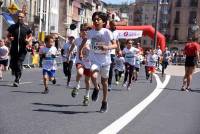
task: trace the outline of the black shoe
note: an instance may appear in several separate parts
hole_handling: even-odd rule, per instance
[[[43,94],[47,94],[49,91],[48,87],[47,89],[46,87],[45,90],[41,93]]]
[[[13,85],[13,87],[19,87],[19,83],[18,82],[14,82]]]
[[[94,89],[92,95],[92,101],[97,101],[98,97],[99,90],[95,88]]]
[[[107,112],[108,106],[107,102],[102,102],[102,107],[101,105],[100,112],[102,113]]]
[[[56,82],[56,80],[55,77],[52,81],[52,85],[53,83],[55,86]]]

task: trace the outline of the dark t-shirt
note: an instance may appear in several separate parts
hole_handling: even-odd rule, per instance
[[[12,25],[8,28],[8,32],[12,35],[13,38],[14,36],[14,40],[11,42],[11,46],[10,53],[11,57],[15,56],[20,57],[25,57],[26,53],[27,53],[26,46],[27,44],[25,40],[27,35],[28,35],[32,33],[31,29],[27,26],[28,25],[22,24],[17,23]]]

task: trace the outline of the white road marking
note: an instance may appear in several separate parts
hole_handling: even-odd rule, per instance
[[[34,82],[20,82],[20,84],[29,84]]]
[[[104,129],[100,132],[97,134],[116,134],[122,129],[129,123],[141,112],[154,100],[155,100],[164,89],[167,85],[169,81],[171,76],[170,75],[166,75],[165,79],[166,80],[162,83],[158,75],[154,74],[155,77],[157,82],[157,85],[154,91],[146,98],[141,102],[138,104],[133,108],[118,119]]]

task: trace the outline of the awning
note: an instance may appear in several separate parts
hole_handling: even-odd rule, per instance
[[[10,14],[4,12],[0,15],[2,15],[4,19],[8,24],[9,25],[15,24],[15,23],[13,19],[10,15]]]

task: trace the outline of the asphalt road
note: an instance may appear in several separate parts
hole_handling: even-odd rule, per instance
[[[109,106],[108,112],[104,113],[99,113],[101,102],[102,92],[100,92],[100,96],[97,102],[90,101],[89,106],[83,106],[82,103],[84,93],[84,84],[82,83],[81,90],[76,98],[71,97],[71,89],[66,87],[66,80],[61,70],[57,70],[57,84],[55,85],[50,84],[49,88],[50,90],[49,94],[41,94],[44,88],[42,82],[42,73],[41,69],[25,69],[23,74],[21,87],[11,87],[13,79],[8,71],[3,81],[0,81],[0,134],[96,134],[100,132],[111,125],[111,124],[133,108],[138,106],[138,104],[148,97],[151,93],[155,91],[157,84],[155,76],[152,83],[146,80],[145,80],[143,68],[139,75],[139,80],[132,85],[132,88],[129,92],[120,85],[116,86],[114,85],[112,90],[109,94],[109,98],[108,102]],[[180,91],[182,77],[176,76],[171,76],[170,81],[161,93],[148,105],[126,125],[119,130],[118,134],[200,134],[200,109],[199,105],[200,99],[200,88],[199,83],[200,75],[198,73],[194,75],[192,86],[193,92],[186,92]],[[167,79],[161,78],[159,73],[158,75],[162,83]],[[75,72],[74,71],[71,85],[73,85]],[[112,129],[110,132],[106,131],[107,134],[112,134]],[[132,113],[128,118],[132,116]]]

